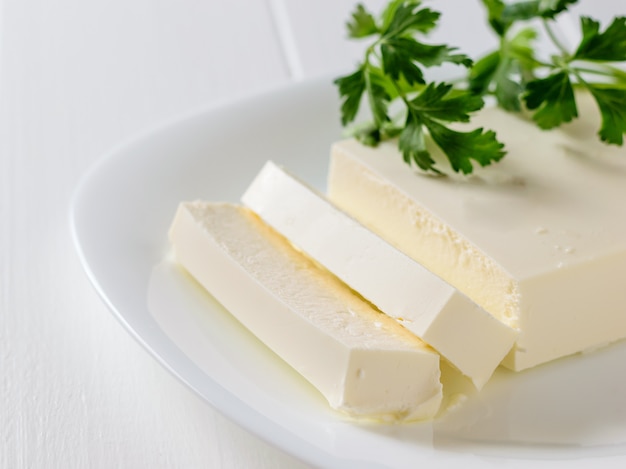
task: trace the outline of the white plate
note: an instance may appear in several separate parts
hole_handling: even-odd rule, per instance
[[[432,467],[447,467],[456,462],[467,468],[504,463],[509,467],[562,467],[582,467],[592,463],[623,468],[626,461],[626,342],[622,342],[590,354],[568,358],[519,374],[500,371],[479,395],[469,396],[464,403],[434,422],[403,425],[354,423],[331,411],[314,389],[253,337],[168,258],[167,230],[179,201],[197,199],[236,201],[265,161],[271,158],[323,190],[330,143],[339,137],[336,91],[327,80],[301,84],[178,119],[115,149],[88,173],[76,192],[72,208],[73,231],[82,262],[94,286],[121,323],[163,365],[224,415],[277,447],[309,463],[325,467],[416,467],[427,462]]]

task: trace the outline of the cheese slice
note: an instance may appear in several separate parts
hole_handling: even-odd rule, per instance
[[[455,288],[432,273],[330,203],[326,198],[273,163],[268,162],[243,195],[242,201],[267,223],[284,236],[297,248],[322,265],[382,311],[402,323],[405,327],[434,348],[474,382],[477,388],[481,388],[511,348],[515,341],[516,331],[493,317]]]
[[[626,337],[626,153],[624,148],[607,146],[599,142],[595,134],[600,125],[591,99],[583,95],[579,107],[580,119],[558,130],[543,132],[532,123],[497,109],[483,110],[473,121],[474,125],[494,129],[507,146],[508,154],[499,164],[476,169],[474,177],[442,178],[420,175],[404,163],[395,142],[387,142],[376,148],[366,147],[353,140],[338,142],[332,148],[327,194],[333,202],[390,242],[462,291],[496,317],[521,331],[516,344],[503,363],[512,369],[520,370],[564,356],[600,346]]]
[[[180,205],[170,230],[170,237],[178,262],[249,330],[321,392],[332,407],[354,416],[387,420],[411,420],[432,418],[438,410],[442,397],[438,354],[395,322],[352,293],[347,286],[296,251],[280,236],[246,208],[228,204],[193,202]]]

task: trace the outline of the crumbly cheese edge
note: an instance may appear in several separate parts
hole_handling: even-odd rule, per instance
[[[386,239],[398,248],[471,298],[480,306],[510,327],[517,329],[519,325],[520,311],[520,288],[518,283],[500,266],[474,245],[406,194],[377,175],[361,162],[355,163],[352,156],[346,152],[338,145],[334,144],[329,172],[328,198],[339,207],[354,216],[370,229]],[[354,178],[347,176],[345,169],[349,164],[362,174]],[[429,249],[412,247],[427,244]]]

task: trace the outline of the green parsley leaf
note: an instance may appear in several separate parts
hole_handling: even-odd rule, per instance
[[[518,62],[523,70],[532,70],[537,67],[538,63],[534,54],[534,47],[533,43],[537,38],[537,33],[535,29],[527,27],[520,30],[511,38],[505,43],[506,51],[507,55]]]
[[[389,121],[388,108],[390,100],[390,97],[386,90],[385,85],[379,81],[379,77],[378,75],[366,72],[365,76],[366,84],[366,90],[371,112],[375,123],[380,126]]]
[[[348,31],[349,37],[354,38],[361,38],[371,36],[379,31],[374,18],[370,12],[369,13],[362,4],[358,4],[355,10],[352,14],[352,21],[347,22],[346,26]]]
[[[518,68],[516,63],[508,58],[503,64],[496,76],[494,94],[499,105],[505,110],[519,112],[522,107],[520,97],[523,91],[523,87],[521,83],[514,78],[518,73]]]
[[[587,86],[589,90],[592,94],[597,103],[601,113],[602,124],[599,133],[600,140],[610,144],[623,145],[623,137],[626,132],[626,87],[615,88],[600,84]]]
[[[381,124],[390,120],[387,112],[388,104],[391,98],[387,91],[382,77],[375,68],[362,66],[352,74],[340,77],[334,80],[334,84],[338,86],[339,92],[343,99],[341,106],[341,120],[343,127],[354,121],[359,110],[363,95],[367,96],[371,111],[376,123]]]
[[[500,51],[496,50],[486,55],[476,62],[470,71],[468,81],[469,89],[474,93],[480,95],[487,93],[501,62],[501,56]]]
[[[583,37],[579,46],[574,55],[575,59],[589,60],[594,61],[626,61],[626,17],[616,17],[604,32],[600,32],[600,26],[598,22],[588,17],[581,17],[581,25]]]
[[[534,0],[522,1],[524,0],[512,3],[506,3],[502,12],[501,20],[507,25],[507,29],[515,22],[520,21],[524,21],[535,18],[540,16],[539,5],[539,0]]]
[[[488,21],[494,31],[500,36],[504,36],[510,24],[505,22],[502,18],[505,6],[504,2],[501,0],[481,0],[488,13]]]
[[[454,47],[450,47],[446,45],[431,45],[425,44],[415,41],[409,48],[412,52],[413,59],[428,67],[441,65],[445,63],[450,63],[458,65],[462,65],[469,69],[473,64],[473,62],[467,55],[459,53],[455,53],[458,49]]]
[[[503,59],[499,50],[487,55],[474,66],[469,76],[469,88],[474,94],[482,95],[488,92],[494,95],[499,105],[504,109],[512,111],[521,111],[520,96],[523,90],[522,86],[516,78],[519,73],[520,68],[518,63],[509,57]]]
[[[524,91],[525,83],[530,80],[534,79],[534,70],[537,66],[537,62],[534,56],[534,50],[532,43],[536,38],[536,31],[531,28],[524,28],[517,32],[514,36],[503,43],[502,52],[504,56],[500,63],[500,67],[494,77],[495,86],[494,93],[499,105],[505,110],[517,112],[521,111],[522,107],[520,99]]]
[[[426,121],[425,123],[433,139],[444,152],[448,158],[454,171],[468,174],[473,171],[473,166],[471,160],[478,162],[481,166],[487,166],[495,161],[499,161],[505,154],[503,149],[504,145],[497,140],[495,132],[491,131],[485,131],[481,128],[475,129],[469,132],[461,132],[450,129],[435,121]]]
[[[439,174],[441,172],[435,167],[435,163],[426,147],[426,144],[423,125],[417,115],[409,112],[407,115],[405,126],[400,135],[399,140],[399,148],[402,153],[405,163],[409,164],[414,163],[420,168],[425,171],[431,171]]]
[[[481,95],[493,95],[496,99],[499,106],[506,110],[517,112],[521,111],[522,107],[521,97],[525,88],[525,84],[535,78],[534,72],[540,62],[535,58],[533,42],[538,35],[533,27],[526,27],[510,29],[513,24],[520,21],[525,21],[539,16],[539,0],[528,0],[511,3],[506,3],[501,0],[482,0],[487,10],[489,23],[499,36],[499,48],[481,58],[471,70],[468,79],[469,90]]]
[[[525,21],[537,18],[553,19],[559,14],[567,10],[568,7],[576,3],[579,0],[522,0],[504,5],[501,18],[509,25],[517,21]]]
[[[441,14],[428,8],[421,8],[420,2],[415,1],[401,2],[397,2],[388,25],[382,30],[381,34],[383,38],[415,33],[427,33],[435,27]]]
[[[570,6],[577,3],[578,0],[539,0],[537,8],[540,16],[544,18],[553,18],[564,11]]]
[[[488,21],[492,28],[500,37],[504,37],[514,23],[522,21],[527,21],[538,18],[553,19],[559,14],[567,10],[570,5],[577,3],[577,0],[521,0],[514,2],[506,2],[502,0],[481,0],[488,13]]]
[[[435,84],[431,83],[416,97],[410,101],[410,107],[412,111],[428,117],[428,118],[447,122],[468,122],[470,119],[470,113],[480,110],[483,106],[484,102],[480,97],[468,92],[458,91],[454,94],[451,93],[452,89],[452,85],[444,83]]]
[[[527,91],[524,97],[528,109],[533,110],[537,110],[533,115],[533,120],[543,129],[551,129],[565,122],[569,122],[574,118],[578,116],[576,103],[573,88],[568,73],[561,71],[542,79],[538,79],[528,83],[526,87]]]
[[[436,84],[430,83],[420,94],[410,101],[406,126],[400,137],[400,145],[405,161],[414,161],[421,169],[441,172],[435,167],[435,163],[426,148],[423,126],[427,128],[433,140],[447,157],[454,171],[469,174],[473,171],[472,159],[483,166],[499,160],[504,156],[503,144],[497,141],[495,134],[478,129],[467,132],[461,132],[450,129],[443,125],[444,122],[467,122],[471,119],[469,114],[482,108],[483,100],[470,92],[452,91],[452,86],[444,83]]]
[[[411,54],[411,45],[416,44],[411,38],[399,38],[388,40],[381,44],[381,52],[383,69],[393,80],[398,81],[402,75],[409,84],[418,83],[425,84],[423,72],[414,62],[413,56]]]
[[[524,89],[523,85],[527,78],[532,78],[532,74],[537,62],[533,56],[534,50],[531,43],[536,37],[536,32],[529,28],[524,28],[510,39],[502,40],[501,48],[486,55],[476,63],[470,72],[468,79],[469,89],[476,94],[483,95],[489,93],[495,96],[499,105],[504,109],[517,112],[521,110],[521,103],[520,98]]]
[[[509,29],[515,22],[522,21],[526,21],[537,18],[542,18],[551,19],[566,10],[571,5],[577,3],[578,0],[522,0],[514,2],[507,2],[500,0],[482,0],[483,5],[487,10],[489,23],[499,36],[504,36]]]
[[[353,126],[351,130],[348,134],[355,138],[362,143],[368,146],[377,146],[381,141],[390,139],[398,136],[402,132],[403,128],[395,123],[390,121],[379,125],[372,122],[368,122]]]
[[[363,69],[359,68],[356,72],[346,76],[340,77],[334,80],[334,84],[338,86],[340,95],[344,98],[341,105],[341,122],[343,126],[345,126],[354,121],[360,106],[362,96],[365,90],[365,79]]]
[[[381,45],[381,50],[383,69],[393,80],[398,81],[401,76],[410,84],[417,83],[424,84],[424,78],[423,71],[415,64],[417,62],[427,67],[440,65],[446,62],[463,65],[467,67],[471,66],[472,62],[468,57],[463,54],[458,54],[452,53],[457,49],[442,45],[429,45],[421,43],[411,38],[403,37],[394,37],[384,40]]]

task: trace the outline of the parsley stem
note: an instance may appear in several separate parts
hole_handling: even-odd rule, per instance
[[[406,94],[399,85],[396,80],[390,80],[392,84],[396,90],[398,94],[398,95],[409,109],[410,109],[410,104]]]
[[[380,125],[381,122],[374,106],[375,98],[374,100],[372,89],[372,84],[369,71],[368,72],[369,65],[369,61],[366,59],[363,76],[364,74],[365,87],[368,98],[368,102],[370,105],[370,109],[372,113],[373,118],[377,125]]]
[[[590,86],[581,74],[579,69],[572,67],[571,66],[568,70],[570,73],[574,75],[581,85],[582,85],[589,89],[591,87]]]
[[[612,76],[619,79],[619,80],[626,81],[626,70],[625,70],[621,68],[617,67],[607,64],[605,64],[605,68],[611,71],[612,72]]]
[[[622,80],[626,80],[626,71],[621,70],[617,68],[606,65],[602,68],[591,68],[579,66],[571,67],[579,72],[620,79]]]
[[[546,19],[542,19],[542,23],[546,32],[553,43],[562,54],[563,58],[568,61],[570,55],[567,49],[560,41],[551,27],[549,23]]]
[[[532,61],[533,64],[538,67],[553,68],[555,64],[542,61],[535,58],[533,58]]]

